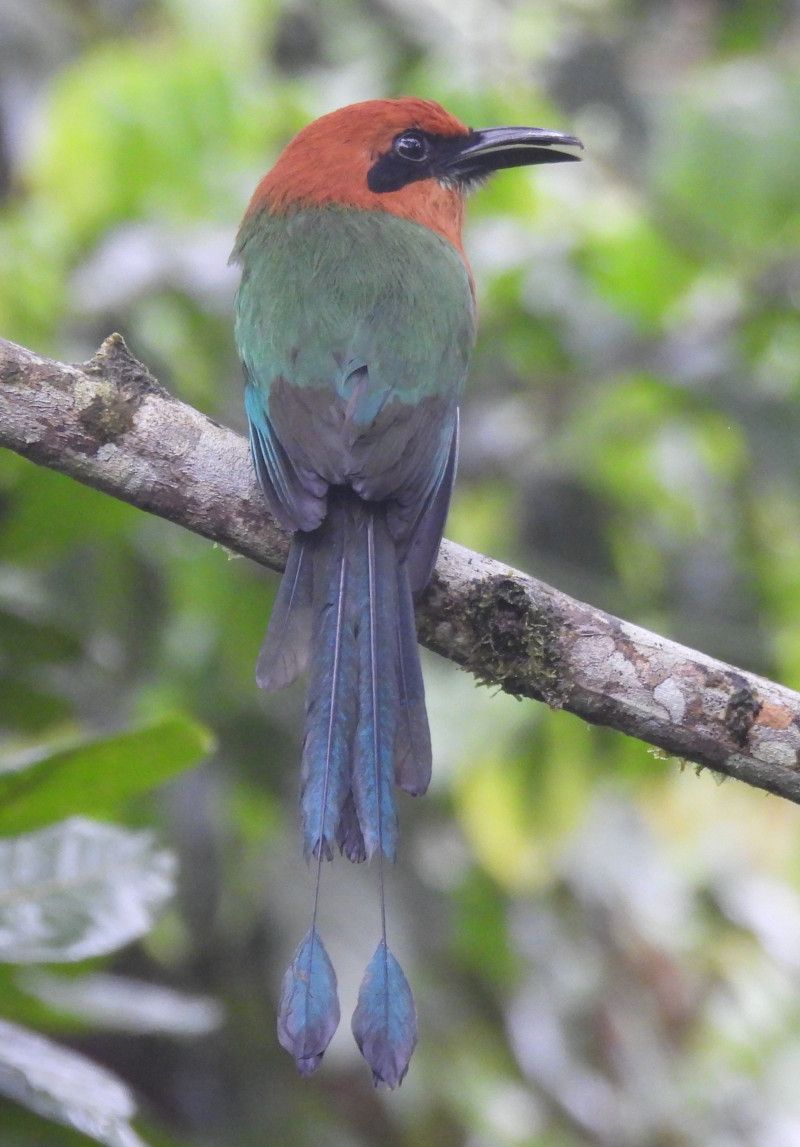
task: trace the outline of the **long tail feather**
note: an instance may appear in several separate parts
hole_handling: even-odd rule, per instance
[[[365,590],[358,598],[360,609],[358,624],[358,717],[352,769],[352,790],[367,857],[371,857],[377,850],[391,860],[396,855],[397,819],[393,794],[395,737],[399,696],[397,673],[397,559],[394,543],[379,512],[366,508],[355,532],[360,586]]]
[[[398,786],[414,796],[421,795],[426,791],[430,782],[432,765],[432,751],[423,680],[420,662],[413,603],[408,573],[404,564],[397,569],[398,584],[397,627],[399,704],[395,750],[395,781]]]
[[[351,789],[343,806],[337,830],[336,840],[342,854],[353,863],[362,863],[366,858],[366,851]]]
[[[403,1079],[416,1042],[416,1013],[408,982],[387,945],[383,858],[394,859],[398,824],[393,793],[394,780],[411,793],[423,793],[430,777],[430,742],[408,572],[399,559],[381,507],[364,503],[344,490],[330,491],[328,519],[315,533],[295,542],[265,646],[263,676],[269,683],[290,678],[300,663],[298,652],[310,627],[312,654],[307,699],[301,798],[305,853],[318,861],[312,924],[284,978],[279,1018],[279,1037],[305,1075],[316,1069],[339,1020],[335,975],[316,928],[323,860],[330,858],[334,841],[349,860],[358,862],[377,854],[380,901],[380,942],[366,970],[353,1019],[353,1033],[376,1081],[395,1088]]]
[[[278,1036],[280,1044],[294,1056],[298,1069],[306,1077],[316,1070],[339,1022],[340,1015],[336,976],[328,954],[313,924],[299,946],[283,979],[278,1017]]]
[[[277,593],[269,624],[256,666],[256,682],[265,691],[277,691],[292,683],[308,666],[312,627],[312,564],[308,543],[300,534],[293,539],[286,568]]]
[[[417,1026],[416,1011],[411,991],[402,969],[382,938],[367,968],[360,987],[357,1005],[352,1020],[352,1030],[360,1050],[372,1070],[374,1083],[394,1088],[401,1083],[407,1071],[410,1059],[417,1042]]]
[[[313,565],[313,620],[312,643],[315,652],[308,686],[302,768],[301,810],[306,855],[331,857],[341,813],[349,792],[351,751],[356,719],[358,660],[355,634],[348,606],[349,584],[349,530],[337,507],[332,509],[326,526],[314,542]]]

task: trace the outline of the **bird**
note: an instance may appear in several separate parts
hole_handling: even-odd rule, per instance
[[[459,441],[459,405],[475,335],[475,286],[461,237],[466,193],[499,169],[578,159],[560,146],[582,148],[576,136],[535,127],[470,128],[434,101],[407,97],[359,102],[320,116],[291,139],[252,195],[230,259],[241,267],[233,331],[244,374],[244,400],[253,466],[268,508],[293,538],[256,669],[257,684],[267,692],[282,689],[308,670],[300,793],[304,854],[317,868],[311,923],[283,978],[278,1013],[278,1038],[305,1077],[316,1071],[340,1020],[336,974],[318,928],[321,872],[336,848],[353,863],[376,858],[379,890],[378,944],[364,972],[351,1029],[376,1083],[392,1088],[402,1083],[417,1041],[417,1013],[408,980],[388,944],[383,862],[394,861],[399,831],[394,789],[421,796],[431,780],[432,752],[415,623],[415,602],[432,577],[454,483]]]

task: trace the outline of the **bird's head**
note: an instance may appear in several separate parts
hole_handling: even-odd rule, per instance
[[[350,105],[316,119],[291,140],[253,195],[248,215],[261,209],[283,214],[299,207],[337,205],[387,212],[427,225],[459,248],[464,192],[501,168],[573,160],[578,156],[553,149],[553,144],[581,148],[580,141],[571,135],[539,128],[507,127],[472,130],[435,102],[412,98],[368,101]]]

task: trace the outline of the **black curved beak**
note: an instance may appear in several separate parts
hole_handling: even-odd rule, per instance
[[[549,150],[555,145],[571,147],[582,149],[583,145],[577,137],[548,129],[524,127],[501,127],[471,131],[466,140],[459,140],[458,150],[452,153],[442,165],[444,174],[455,179],[464,180],[481,179],[498,170],[525,165],[574,161],[580,160],[580,156],[558,150]]]

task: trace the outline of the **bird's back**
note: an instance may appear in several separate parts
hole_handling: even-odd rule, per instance
[[[431,230],[388,214],[327,206],[275,216],[263,211],[245,223],[234,255],[242,263],[242,283],[237,298],[237,339],[253,393],[247,409],[260,407],[295,465],[334,485],[351,485],[367,500],[406,498],[440,473],[450,447],[457,404],[473,340],[474,308],[468,271],[458,251]]]
[[[340,1020],[336,976],[317,927],[322,862],[337,846],[351,862],[377,858],[381,939],[359,988],[351,1030],[378,1083],[395,1088],[405,1075],[418,1036],[412,990],[388,944],[382,862],[395,857],[398,823],[394,787],[421,796],[431,779],[432,754],[412,599],[431,579],[452,491],[458,447],[458,403],[474,335],[474,294],[460,239],[465,193],[493,169],[574,157],[548,150],[553,143],[579,144],[574,137],[538,128],[471,129],[430,100],[370,100],[322,116],[291,140],[253,195],[233,256],[243,265],[235,330],[246,377],[246,403],[255,469],[273,512],[295,534],[257,667],[257,682],[267,690],[283,688],[308,668],[300,798],[305,853],[318,861],[311,925],[284,975],[278,1014],[278,1037],[305,1076],[316,1070]]]

